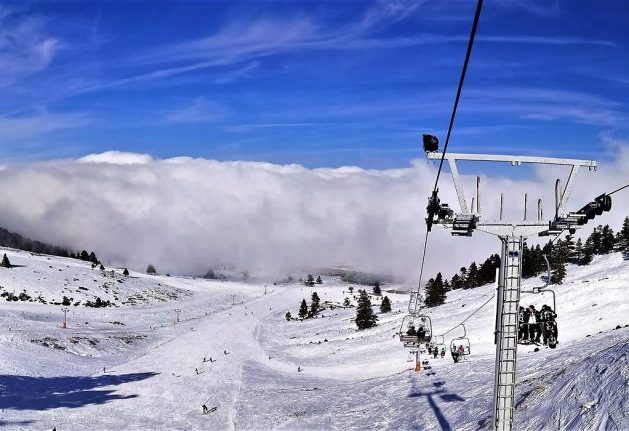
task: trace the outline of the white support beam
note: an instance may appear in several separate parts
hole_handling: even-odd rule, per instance
[[[559,158],[542,157],[507,155],[476,154],[462,153],[446,153],[445,158],[447,160],[481,161],[502,162],[507,162],[517,166],[522,163],[545,164],[561,165],[584,166],[595,170],[597,166],[597,162],[592,160],[586,160]],[[425,154],[429,160],[440,160],[443,154],[439,152],[429,152]]]
[[[558,211],[559,216],[561,217],[565,216],[565,208],[570,195],[574,187],[574,185],[579,169],[580,165],[573,165],[570,172],[566,185],[561,195]]]
[[[463,187],[461,183],[456,164],[456,161],[452,159],[448,159],[450,169],[453,179],[460,206],[462,214],[469,214],[470,212],[468,209],[464,191]]]

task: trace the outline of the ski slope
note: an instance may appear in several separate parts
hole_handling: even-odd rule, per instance
[[[471,430],[490,429],[494,355],[493,334],[493,300],[468,321],[466,329],[472,345],[472,356],[457,365],[449,358],[430,360],[429,368],[419,373],[410,370],[406,351],[396,337],[408,297],[390,292],[394,312],[379,316],[378,327],[357,332],[352,321],[356,309],[327,308],[316,319],[285,321],[288,309],[296,317],[300,301],[317,291],[323,303],[341,304],[350,286],[335,278],[324,278],[324,284],[312,288],[297,284],[251,284],[138,274],[122,277],[120,269],[101,271],[79,261],[6,250],[16,268],[0,270],[0,290],[38,295],[54,302],[67,295],[83,302],[97,296],[115,301],[116,307],[90,308],[81,305],[68,307],[68,329],[62,329],[62,306],[32,302],[8,302],[0,297],[0,427],[4,429],[113,430],[282,429],[371,429]],[[556,287],[560,345],[554,350],[533,346],[520,346],[515,430],[629,430],[628,377],[629,327],[629,264],[618,254],[597,257],[588,267],[570,267],[564,284]],[[449,330],[493,295],[493,285],[449,293],[446,304],[430,310],[435,334]],[[548,295],[523,295],[522,305],[551,303]],[[462,333],[458,327],[446,335],[446,342]],[[542,284],[540,280],[526,280],[524,288]],[[212,411],[206,415],[200,414],[203,403]],[[403,287],[386,285],[384,291]]]

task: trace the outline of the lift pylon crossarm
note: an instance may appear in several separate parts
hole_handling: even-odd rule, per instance
[[[498,162],[505,162],[510,163],[515,166],[520,165],[523,163],[560,165],[573,166],[581,166],[593,169],[597,169],[597,162],[593,160],[558,158],[530,156],[504,155],[483,154],[465,153],[454,153],[450,152],[445,155],[445,160],[477,161]],[[441,159],[443,153],[438,152],[426,152],[427,159],[436,160]]]

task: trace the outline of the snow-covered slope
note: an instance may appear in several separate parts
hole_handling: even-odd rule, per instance
[[[395,336],[406,306],[407,296],[388,292],[395,311],[379,316],[378,327],[357,332],[352,321],[356,309],[327,308],[316,319],[286,321],[284,315],[289,309],[295,317],[301,298],[309,299],[315,289],[323,302],[340,303],[349,295],[348,285],[335,278],[324,278],[324,284],[311,288],[296,284],[261,285],[135,274],[123,278],[119,270],[100,272],[78,261],[7,251],[12,263],[21,267],[0,270],[0,285],[17,295],[24,289],[33,297],[41,294],[49,303],[0,301],[0,426],[4,429],[92,429],[96,430],[195,429],[375,429],[466,430],[486,429],[490,427],[493,366],[493,301],[465,324],[472,346],[472,356],[457,365],[449,358],[430,360],[430,368],[419,373],[411,371],[404,348]],[[520,347],[515,428],[519,430],[562,429],[629,429],[628,378],[629,263],[615,254],[596,258],[590,267],[570,267],[565,284],[556,287],[560,345],[554,350],[524,346]],[[493,285],[450,293],[445,305],[430,310],[435,334],[449,330],[492,296]],[[69,306],[68,329],[60,328],[63,317],[60,305],[49,304],[71,294],[74,302],[90,300],[96,295],[116,303],[117,307],[96,308]],[[523,295],[523,305],[550,303],[549,295]],[[462,333],[459,327],[446,335],[446,341]],[[540,280],[528,280],[524,288],[542,284]],[[203,403],[212,411],[202,416]],[[391,291],[401,286],[384,286]],[[127,298],[144,298],[134,303]],[[176,310],[181,310],[178,324]]]

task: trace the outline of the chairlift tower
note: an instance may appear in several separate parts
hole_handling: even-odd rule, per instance
[[[565,230],[572,232],[580,225],[587,215],[585,211],[574,213],[566,213],[567,201],[573,189],[578,172],[583,168],[596,171],[597,161],[556,158],[503,155],[446,153],[445,156],[435,148],[425,147],[428,160],[439,160],[443,157],[448,163],[453,180],[461,212],[456,213],[446,204],[441,204],[435,192],[429,200],[427,224],[429,231],[433,223],[451,229],[454,236],[471,236],[475,230],[497,236],[501,242],[501,256],[498,281],[495,333],[496,353],[493,410],[494,429],[498,431],[511,431],[513,423],[518,333],[518,314],[521,289],[523,243],[526,238],[533,235],[558,235]],[[480,177],[476,182],[476,197],[472,199],[469,207],[457,167],[457,161],[496,162],[510,163],[513,167],[523,164],[556,165],[571,167],[565,185],[562,189],[559,180],[555,183],[555,210],[551,221],[543,221],[542,202],[538,200],[537,216],[530,221],[527,216],[527,194],[525,194],[523,220],[503,220],[503,196],[500,197],[500,216],[496,219],[486,219],[481,216],[480,193]],[[419,298],[419,291],[413,293],[409,307],[409,311],[417,313],[417,305]]]

